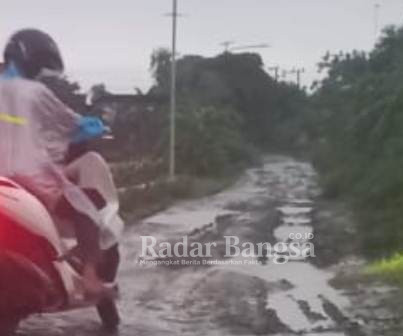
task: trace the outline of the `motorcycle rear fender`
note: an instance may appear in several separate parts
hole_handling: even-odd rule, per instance
[[[0,212],[12,220],[25,229],[34,234],[45,238],[55,249],[58,254],[61,255],[63,250],[63,246],[59,235],[52,219],[48,212],[41,202],[35,197],[20,186],[9,179],[0,176]]]

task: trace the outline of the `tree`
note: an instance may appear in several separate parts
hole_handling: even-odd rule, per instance
[[[169,91],[170,79],[170,72],[171,54],[169,50],[164,48],[161,48],[154,51],[151,56],[150,69],[155,82],[156,83],[150,91],[149,94],[158,95],[162,95],[167,97]]]
[[[327,71],[327,75],[321,82],[312,98],[312,103],[315,110],[319,136],[321,140],[316,148],[315,163],[322,171],[325,190],[328,195],[348,197],[353,200],[357,216],[360,220],[361,234],[365,251],[372,256],[391,253],[402,248],[403,232],[401,228],[401,220],[403,213],[403,175],[401,167],[403,166],[403,80],[403,28],[388,27],[372,52],[368,54],[356,51],[334,58],[328,57],[324,59],[321,65]]]
[[[288,122],[291,118],[295,118],[302,106],[306,104],[306,95],[295,87],[282,83],[277,83],[264,69],[261,57],[257,54],[252,53],[236,54],[225,53],[216,57],[208,58],[195,55],[187,55],[178,59],[177,66],[177,96],[179,104],[183,103],[201,107],[212,106],[216,108],[230,108],[237,112],[244,121],[241,131],[246,142],[250,142],[259,147],[266,148],[285,141],[295,141],[289,135],[282,137],[286,132],[286,127],[282,125],[282,132],[276,132],[280,122]],[[159,50],[152,55],[151,67],[155,82],[149,93],[165,98],[169,97],[170,55],[167,50]]]
[[[106,89],[106,85],[102,83],[100,84],[96,84],[91,87],[89,91],[89,94],[91,99],[91,103],[92,103],[96,102],[99,98],[110,95],[112,94]]]
[[[82,95],[80,95],[80,87],[78,83],[71,81],[65,76],[61,77],[51,76],[47,76],[45,77],[41,77],[41,82],[45,84],[49,89],[53,91],[56,96],[65,104],[78,113],[82,114],[86,113],[86,106],[85,97]]]

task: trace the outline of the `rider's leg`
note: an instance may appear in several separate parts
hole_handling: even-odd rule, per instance
[[[116,277],[120,260],[120,256],[118,248],[118,244],[116,244],[106,250],[101,251],[99,241],[100,229],[93,223],[90,218],[75,211],[73,207],[69,204],[67,200],[63,198],[59,203],[57,209],[57,214],[61,217],[70,219],[74,225],[75,236],[77,237],[78,246],[81,257],[86,261],[92,264],[97,264],[97,275],[104,281],[109,282],[113,282]]]
[[[116,186],[115,186],[110,168],[104,158],[99,154],[95,152],[87,152],[75,160],[68,164],[65,168],[65,173],[74,183],[82,188],[97,190],[103,197],[107,203],[117,201],[118,199]]]
[[[63,217],[67,219],[72,223],[77,241],[78,246],[82,257],[85,261],[90,262],[95,264],[98,263],[101,254],[99,244],[99,235],[100,235],[98,226],[87,216],[78,212],[71,206],[67,200],[63,197],[59,203],[56,210],[58,215]]]
[[[118,270],[118,266],[120,262],[120,256],[118,246],[117,244],[107,250],[102,252],[102,255],[99,263],[97,269],[98,276],[103,280],[107,282],[114,282],[116,278]]]
[[[27,175],[17,175],[13,177],[14,179],[42,201],[50,213],[52,213],[61,208],[66,215],[65,218],[69,220],[75,226],[76,236],[84,255],[84,270],[83,275],[84,281],[84,285],[90,294],[101,294],[104,290],[102,281],[96,276],[96,269],[100,255],[100,235],[99,228],[102,221],[97,209],[83,190],[69,181],[57,166],[50,164],[46,166],[43,166],[41,171],[35,174]]]
[[[109,166],[102,156],[94,152],[87,152],[69,164],[65,169],[66,175],[85,191],[99,210],[103,209],[106,205],[113,205],[111,210],[116,216],[111,217],[118,221],[122,221],[118,218],[118,198],[116,186],[115,186]],[[113,236],[120,230],[109,230],[112,226],[115,228],[119,226],[111,222],[107,215],[104,222],[104,229],[108,230],[112,235],[113,239],[107,242],[106,247],[103,241],[102,247],[105,249],[102,255],[98,269],[101,279],[112,282],[116,275],[119,263],[118,242],[118,236]]]
[[[99,242],[100,230],[97,224],[89,217],[79,212],[63,197],[58,204],[56,209],[58,216],[66,218],[73,224],[80,254],[84,264],[82,273],[86,290],[91,294],[99,294],[104,291],[103,284],[100,277],[97,273],[97,268],[102,258],[102,254]]]

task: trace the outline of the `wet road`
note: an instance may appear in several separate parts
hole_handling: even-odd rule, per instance
[[[344,294],[331,287],[328,282],[334,275],[331,271],[316,268],[309,257],[297,256],[282,265],[274,263],[272,258],[255,256],[226,258],[218,250],[214,258],[226,263],[209,266],[166,267],[140,264],[139,256],[141,249],[140,236],[154,235],[160,241],[177,240],[186,235],[200,241],[213,241],[223,247],[224,236],[238,236],[241,241],[260,242],[290,242],[290,237],[298,237],[299,241],[309,243],[314,231],[315,197],[319,194],[315,172],[309,164],[284,157],[274,156],[266,158],[261,167],[248,170],[234,186],[214,196],[180,203],[161,213],[149,218],[127,230],[122,248],[123,261],[119,277],[121,289],[120,308],[123,322],[119,332],[120,336],[145,335],[285,335],[327,336],[360,335],[359,331],[352,331],[345,317],[350,303]],[[18,335],[31,336],[69,335],[82,336],[103,335],[95,313],[91,308],[66,314],[39,316],[33,317],[21,325]]]

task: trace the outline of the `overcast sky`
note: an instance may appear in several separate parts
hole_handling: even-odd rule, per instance
[[[222,51],[221,42],[228,40],[236,41],[237,45],[269,43],[272,48],[259,50],[267,66],[276,65],[289,69],[295,66],[307,68],[303,83],[307,84],[316,77],[316,64],[327,50],[334,52],[353,49],[368,50],[373,46],[375,38],[374,10],[376,2],[380,4],[379,26],[403,23],[403,0],[188,0],[179,0],[179,10],[185,15],[179,20],[178,35],[178,50],[180,54],[200,54],[208,56],[216,55]],[[155,48],[170,45],[171,32],[170,18],[163,15],[171,11],[171,0],[72,0],[66,1],[44,0],[14,0],[2,5],[0,13],[0,48],[2,49],[9,35],[18,28],[35,27],[48,31],[59,42],[70,75],[86,89],[92,84],[104,82],[112,92],[132,92],[134,87],[147,88],[151,82],[148,68],[150,55]]]

